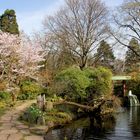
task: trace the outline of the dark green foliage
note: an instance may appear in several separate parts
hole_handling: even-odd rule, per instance
[[[128,49],[128,51],[126,52],[126,56],[125,60],[126,58],[125,65],[125,71],[128,72],[137,71],[138,70],[140,65],[139,60],[139,58],[132,50]],[[137,40],[133,38],[132,38],[130,42],[129,41],[129,46],[132,46],[130,47],[138,53],[140,53],[140,46]]]
[[[0,30],[4,31],[2,32],[7,32],[13,34],[19,34],[18,23],[17,25],[16,15],[14,10],[11,10],[7,9],[6,11],[5,9],[4,15],[3,13],[0,17]]]
[[[114,95],[115,95],[119,97],[123,97],[124,96],[123,89],[122,81],[117,81],[119,82],[112,82],[114,83],[114,87],[113,91]]]
[[[133,73],[131,76],[132,78],[133,79],[127,82],[128,91],[131,90],[132,90],[132,94],[133,94],[137,95],[140,100],[140,73]]]
[[[2,91],[1,93],[0,91],[0,100],[7,100],[11,98],[11,97],[10,93]]]
[[[90,84],[88,79],[79,68],[75,67],[70,67],[72,68],[69,68],[65,70],[64,70],[58,74],[55,78],[55,84],[56,92],[55,90],[56,94],[57,94],[63,97],[66,97],[73,100],[73,99],[79,100],[77,99],[86,97],[86,93],[85,90],[89,85]]]
[[[98,98],[107,94],[110,94],[112,91],[112,79],[111,81],[112,74],[110,70],[102,67],[98,67],[98,68],[91,69],[89,68],[84,70],[85,74],[89,79],[90,83],[89,87],[85,90],[87,90],[87,96],[90,100],[91,97],[93,99]]]
[[[64,97],[71,100],[78,101],[78,102],[85,101],[87,98],[91,100],[94,98],[97,98],[101,96],[102,95],[110,94],[112,90],[112,83],[111,78],[112,74],[111,74],[110,70],[106,69],[102,67],[91,69],[84,69],[83,71],[76,67],[72,67],[65,70],[64,70],[57,75],[54,82],[54,85],[52,86],[53,92],[54,93],[64,98]]]
[[[95,65],[102,66],[106,67],[113,70],[114,66],[113,68],[115,58],[113,52],[112,48],[110,46],[106,41],[102,40],[100,43],[100,45],[98,49],[97,48],[97,53],[95,55]]]
[[[43,113],[36,105],[37,104],[34,104],[30,106],[26,111],[20,118],[21,119],[28,122],[28,123],[32,124],[36,124],[39,117],[43,117],[44,114]]]
[[[20,94],[18,95],[18,99],[24,100],[28,99],[32,99],[36,98],[38,94],[41,94],[44,90],[38,83],[34,82],[27,81],[23,81],[20,86]]]

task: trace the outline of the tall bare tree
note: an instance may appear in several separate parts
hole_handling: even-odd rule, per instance
[[[114,16],[114,20],[117,26],[116,34],[114,33],[112,34],[117,41],[122,45],[125,46],[138,56],[138,57],[140,61],[140,52],[136,51],[129,43],[129,41],[133,38],[139,42],[140,42],[140,1],[138,0],[124,0],[123,4],[118,8],[117,7],[117,11]],[[114,26],[113,29],[114,31]]]
[[[46,27],[47,31],[53,33],[60,49],[65,50],[73,55],[71,55],[71,56],[73,60],[76,64],[78,64],[81,69],[85,67],[87,64],[90,55],[91,57],[102,39],[105,38],[105,34],[107,30],[107,24],[108,26],[107,19],[107,13],[108,13],[104,3],[99,0],[67,0],[64,2],[66,2],[65,6],[61,8],[62,9],[58,11],[55,16],[51,16],[46,18],[44,21],[44,26]]]

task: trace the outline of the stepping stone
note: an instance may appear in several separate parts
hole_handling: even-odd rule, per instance
[[[1,130],[5,130],[10,129],[13,127],[11,125],[7,125],[3,124],[0,128]]]
[[[19,131],[15,129],[12,129],[8,130],[2,130],[0,133],[0,137],[1,135],[2,134],[14,134],[18,132]]]
[[[40,135],[46,134],[46,133],[48,130],[48,126],[39,126],[35,127],[31,127],[30,130],[30,131],[35,134]]]
[[[19,140],[23,139],[23,134],[19,133],[15,134],[13,134],[8,137],[8,140]]]
[[[0,135],[0,140],[7,140],[8,136],[9,135],[3,134]]]
[[[9,121],[10,123],[11,119],[11,115],[10,117],[8,116],[2,116],[1,119],[3,121]]]
[[[22,125],[24,123],[17,121],[13,121],[15,122],[11,121],[16,125]]]
[[[10,128],[14,125],[12,123],[8,122],[6,123],[4,123],[0,126],[3,128]]]
[[[26,130],[20,130],[20,134],[21,133],[25,135],[30,135],[30,131],[28,129]]]
[[[44,140],[44,138],[40,136],[32,135],[30,136],[28,136],[24,137],[24,140]]]
[[[16,125],[15,127],[20,130],[24,129],[28,129],[29,127],[27,125],[21,124],[20,125]]]

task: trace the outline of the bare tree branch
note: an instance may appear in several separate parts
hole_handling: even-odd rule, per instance
[[[49,32],[53,33],[56,37],[55,39],[61,44],[61,49],[66,48],[70,51],[72,51],[75,55],[71,56],[76,60],[79,65],[81,69],[87,65],[87,62],[89,58],[89,54],[92,55],[95,53],[93,52],[97,46],[97,45],[105,36],[107,24],[107,11],[105,5],[99,0],[66,0],[66,5],[58,11],[56,15],[45,20],[44,25],[46,28],[48,27]],[[74,58],[77,57],[77,59]]]

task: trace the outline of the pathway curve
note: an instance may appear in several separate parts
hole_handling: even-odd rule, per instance
[[[0,140],[43,140],[43,137],[35,135],[30,132],[30,130],[29,126],[26,125],[18,121],[18,118],[23,111],[33,103],[36,101],[27,101],[18,106],[13,108],[10,110],[6,111],[4,115],[0,118]]]

